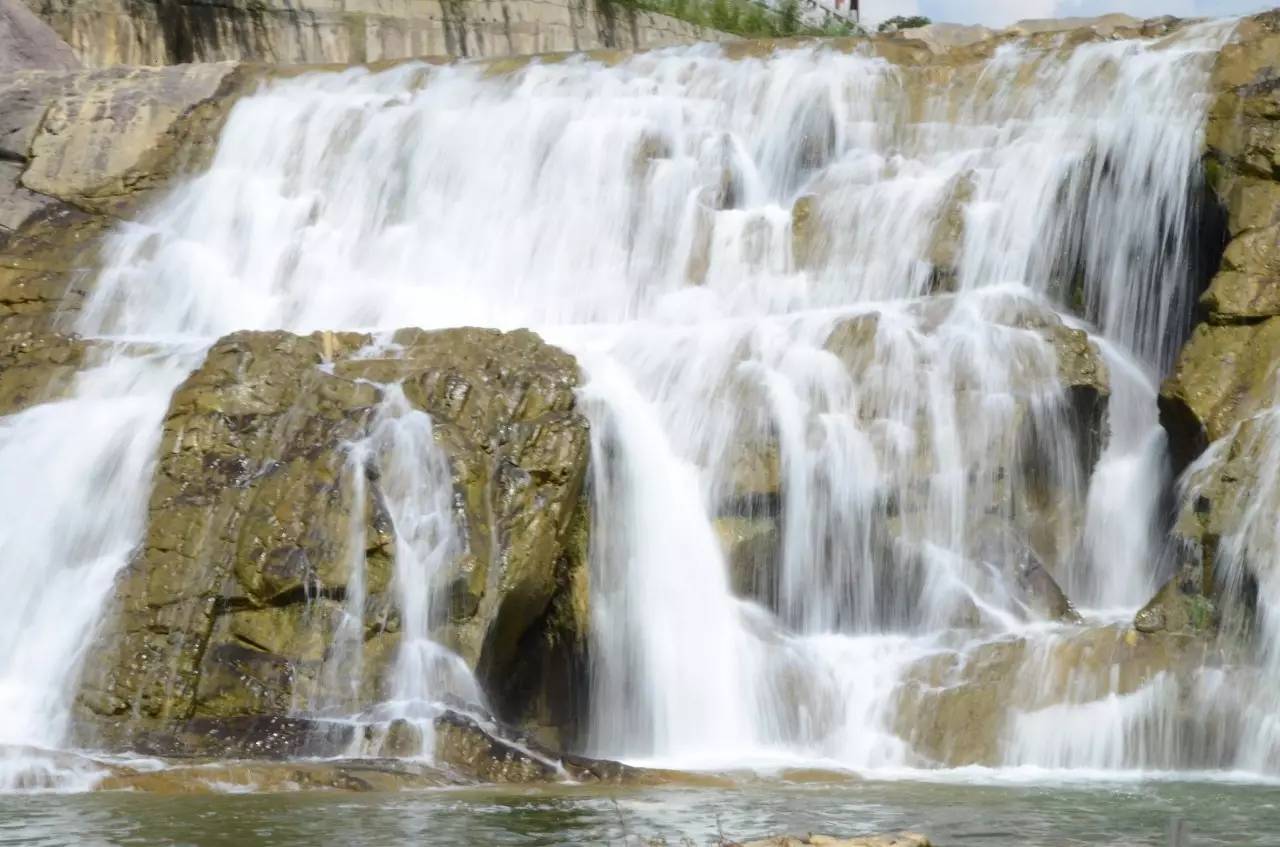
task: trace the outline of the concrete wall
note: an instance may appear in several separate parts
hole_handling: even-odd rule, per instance
[[[667,16],[637,11],[601,0],[24,0],[66,40],[87,66],[170,64],[195,61],[242,60],[282,63],[353,63],[422,56],[486,57],[605,48],[643,48],[725,38],[722,34]]]

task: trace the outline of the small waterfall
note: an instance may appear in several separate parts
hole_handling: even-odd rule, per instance
[[[196,348],[233,329],[392,329],[403,325],[533,327],[578,356],[589,379],[580,396],[592,424],[592,751],[691,765],[816,759],[862,769],[932,763],[894,730],[898,695],[923,662],[1014,640],[1046,645],[1045,617],[1071,617],[1050,598],[1050,570],[1089,616],[1137,607],[1152,585],[1158,495],[1167,481],[1153,385],[1186,328],[1190,282],[1185,244],[1212,59],[1231,27],[1205,23],[1158,41],[1108,41],[1050,50],[1005,43],[991,60],[943,74],[817,47],[782,50],[767,59],[729,60],[713,45],[640,54],[609,68],[577,57],[495,77],[472,65],[311,74],[270,84],[233,108],[209,170],[172,189],[139,223],[123,226],[81,320],[84,331]],[[455,554],[448,470],[426,417],[389,384],[372,429],[348,454],[353,488],[377,476],[394,530],[395,583],[401,639],[391,697],[356,718],[426,720],[441,697],[482,698],[458,659],[433,641],[432,575]],[[85,544],[82,562],[102,559],[100,595],[137,537],[164,399],[194,358],[166,368],[123,352],[110,361],[154,385],[154,401],[81,438],[80,413],[41,405],[3,422],[20,433],[0,443],[7,499],[35,501],[23,484],[50,415],[77,446],[74,468],[101,465],[128,516]],[[1133,730],[1137,713],[1170,707],[1169,686],[1152,685],[1008,714],[1007,764],[1108,768],[1163,766],[1170,734]],[[343,662],[331,662],[316,710],[348,715],[367,706],[350,687],[367,621],[356,575],[336,634]],[[39,519],[17,540],[47,557],[60,526],[93,526],[88,508],[45,471]],[[54,598],[48,579],[13,601]],[[88,632],[101,599],[84,598],[83,631]],[[52,667],[72,664],[73,643]]]
[[[381,386],[384,396],[366,439],[350,447],[348,468],[359,482],[351,524],[361,538],[351,548],[357,556],[348,585],[345,614],[334,637],[335,653],[326,660],[326,671],[331,677],[319,690],[323,697],[356,686],[344,700],[350,706],[365,706],[357,721],[373,721],[383,732],[391,722],[403,722],[413,726],[420,741],[419,756],[431,758],[434,720],[446,703],[482,707],[485,699],[464,660],[432,638],[433,629],[443,621],[436,578],[461,550],[453,509],[453,479],[445,452],[435,443],[430,416],[410,406],[399,383]],[[365,621],[364,570],[368,545],[363,537],[366,524],[364,478],[371,473],[376,477],[394,540],[393,583],[399,641],[392,667],[388,697],[373,705],[358,690],[366,626],[388,626],[388,621]],[[376,730],[372,745],[359,745],[358,752],[369,748],[378,753],[384,740]]]
[[[1224,611],[1225,627],[1254,629],[1260,670],[1232,692],[1242,715],[1239,731],[1239,750],[1232,764],[1243,770],[1273,773],[1280,771],[1280,576],[1274,564],[1280,544],[1280,528],[1275,517],[1280,501],[1280,406],[1270,406],[1255,413],[1213,444],[1184,475],[1183,504],[1195,504],[1215,476],[1243,472],[1249,480],[1229,502],[1215,505],[1230,515],[1214,553],[1215,567],[1223,596],[1238,599]],[[1274,371],[1270,379],[1279,388],[1280,379]],[[1232,464],[1239,456],[1248,467]]]
[[[189,356],[160,351],[123,352],[109,347],[99,351],[102,361],[78,373],[65,398],[40,404],[0,420],[0,500],[7,516],[0,529],[0,561],[8,588],[0,597],[0,710],[4,717],[0,743],[58,748],[70,722],[75,673],[116,574],[127,561],[143,529],[151,473],[170,394],[187,371]]]

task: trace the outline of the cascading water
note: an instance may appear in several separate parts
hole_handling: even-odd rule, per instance
[[[1041,621],[1046,566],[1088,615],[1132,611],[1153,589],[1158,497],[1167,480],[1153,384],[1185,330],[1191,283],[1183,235],[1189,226],[1209,67],[1230,26],[1193,25],[1161,41],[1113,41],[1040,51],[1013,42],[944,80],[864,54],[806,48],[735,61],[708,46],[638,55],[610,68],[577,58],[494,77],[468,65],[309,75],[269,85],[234,107],[209,170],[176,187],[138,224],[122,227],[78,326],[87,333],[198,347],[233,329],[391,329],[402,325],[532,327],[578,356],[589,379],[580,396],[593,425],[592,752],[697,765],[813,758],[863,768],[930,764],[893,726],[898,690],[920,661],[1019,638],[1042,648],[1070,627]],[[417,718],[441,690],[466,686],[452,656],[431,642],[430,575],[451,553],[446,469],[431,442],[431,425],[390,387],[369,439],[351,447],[352,473],[376,464],[390,494],[404,640],[391,704],[361,704],[384,716]],[[1110,692],[1010,716],[1004,762],[1047,766],[1127,768],[1178,766],[1172,734],[1150,729],[1175,706],[1158,680],[1117,706]],[[154,401],[77,442],[120,478],[118,504],[129,513],[76,555],[101,570],[101,594],[136,536],[164,398],[193,358],[165,367],[123,352],[109,362],[156,386]],[[0,538],[11,568],[17,544],[41,545],[86,511],[51,482],[22,538]],[[6,420],[0,462],[20,477],[40,415],[76,429],[81,413],[49,403]],[[77,644],[68,642],[58,680],[5,695],[30,717],[49,696],[64,704]],[[736,578],[733,533],[762,539],[750,588]],[[1107,442],[1091,429],[1077,389],[1108,402]],[[1072,331],[1063,303],[1094,320],[1093,348]],[[1068,358],[1094,356],[1095,364],[1071,384]],[[96,388],[80,386],[68,404],[89,402]],[[22,600],[50,597],[47,577]],[[99,600],[85,598],[84,632]],[[5,686],[23,674],[17,652]]]
[[[432,721],[445,700],[482,706],[484,699],[463,659],[431,638],[432,629],[440,622],[442,609],[433,608],[434,588],[432,581],[461,549],[454,523],[451,474],[445,452],[435,443],[431,418],[410,406],[399,384],[382,385],[384,397],[368,438],[351,447],[348,465],[353,477],[362,481],[371,469],[378,475],[395,544],[393,575],[400,641],[393,663],[389,699],[373,706],[361,700],[358,684],[366,622],[364,590],[351,591],[351,585],[363,586],[365,539],[350,548],[358,552],[335,645],[346,645],[346,654],[330,656],[324,666],[330,677],[321,687],[322,698],[347,689],[338,706],[339,714],[356,712],[356,720],[375,721],[373,743],[356,747],[380,750],[385,738],[377,737],[391,721],[407,722],[415,727],[422,757],[430,758],[433,739]],[[364,514],[353,516],[352,525],[364,530]],[[363,491],[353,502],[364,504]],[[341,639],[347,629],[355,635]]]

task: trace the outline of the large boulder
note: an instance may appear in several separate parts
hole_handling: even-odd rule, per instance
[[[581,653],[585,615],[585,543],[582,489],[588,454],[587,422],[575,408],[576,362],[530,333],[461,329],[432,332],[405,330],[393,336],[394,353],[371,353],[369,335],[324,333],[303,337],[277,332],[234,334],[220,341],[173,397],[166,420],[143,546],[119,578],[114,602],[87,668],[80,699],[90,711],[119,723],[136,714],[139,727],[201,717],[280,716],[308,703],[331,702],[353,711],[386,699],[400,635],[394,585],[396,529],[387,512],[379,468],[352,466],[350,446],[368,435],[388,384],[399,383],[410,405],[432,416],[434,439],[448,457],[460,548],[430,588],[448,612],[432,635],[459,655],[495,697],[494,709],[521,719],[530,702],[572,703],[574,698],[544,691],[539,680],[512,685],[525,656],[536,662],[550,640],[569,656]],[[356,589],[364,593],[363,628],[354,657],[337,643],[351,612],[346,597]],[[564,715],[542,715],[546,723],[567,722]],[[574,679],[546,677],[568,687]]]

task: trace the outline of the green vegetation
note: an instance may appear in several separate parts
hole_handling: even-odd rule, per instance
[[[930,18],[923,16],[895,16],[881,23],[878,28],[880,32],[892,32],[924,26],[926,26],[932,23]]]
[[[827,13],[823,26],[815,26],[802,22],[800,0],[782,0],[775,9],[755,0],[602,0],[601,7],[607,10],[611,6],[663,14],[699,25],[748,38],[763,38],[797,36],[848,36],[864,34],[856,25]]]

